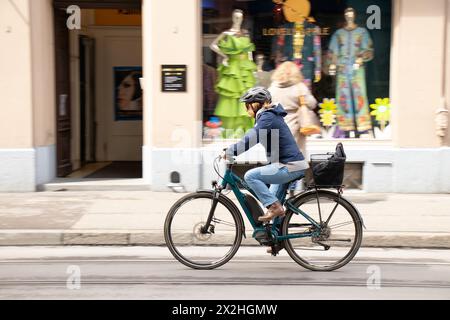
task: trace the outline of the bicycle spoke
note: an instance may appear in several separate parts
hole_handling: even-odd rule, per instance
[[[353,240],[351,239],[328,239],[324,241],[328,242],[330,241],[335,242],[350,242]]]
[[[327,220],[325,223],[325,225],[329,225],[328,224],[335,212],[339,204],[337,201],[336,204]]]
[[[303,250],[306,251],[316,251],[320,252],[324,251],[323,247],[322,249],[316,249],[308,247],[303,247],[297,246],[299,247],[294,247],[294,249],[301,249],[303,252]],[[316,247],[320,247],[318,246],[316,245]]]
[[[235,226],[235,224],[233,223],[218,219],[214,218],[213,217],[212,222],[214,222],[220,224],[222,224],[226,226],[229,226],[234,228]]]
[[[352,221],[348,221],[350,222],[346,222],[335,224],[337,225],[327,226],[331,229],[336,229],[346,225],[349,225],[355,223]]]
[[[212,222],[213,222],[221,224],[226,225],[233,227],[235,226],[235,224],[230,222],[225,221],[214,217],[212,218]]]

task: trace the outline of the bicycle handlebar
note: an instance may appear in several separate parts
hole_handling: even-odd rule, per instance
[[[226,159],[221,155],[219,155],[219,160],[226,160],[224,161],[228,164],[232,164],[235,163],[236,158],[233,156],[231,159],[227,157]]]

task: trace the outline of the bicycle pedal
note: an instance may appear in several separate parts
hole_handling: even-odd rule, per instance
[[[272,256],[274,256],[278,255],[280,251],[284,249],[284,245],[282,244],[275,244],[271,246],[271,252],[270,252]]]
[[[276,246],[271,246],[270,248],[270,252],[268,249],[268,253],[270,253],[273,257],[274,255],[274,257],[278,255],[279,251],[280,250],[277,250]]]

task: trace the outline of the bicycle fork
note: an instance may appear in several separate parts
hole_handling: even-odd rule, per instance
[[[212,219],[213,219],[215,210],[219,201],[219,199],[221,192],[221,186],[218,186],[217,182],[213,182],[214,191],[213,195],[211,208],[208,215],[207,221],[206,221],[204,226],[200,228],[200,232],[203,234],[207,234],[214,233],[214,226],[211,225]]]

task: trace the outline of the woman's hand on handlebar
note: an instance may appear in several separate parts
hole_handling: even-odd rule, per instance
[[[219,157],[221,158],[219,159],[227,160],[227,156],[225,151],[222,151],[222,152]]]
[[[226,154],[227,148],[224,148],[221,153],[220,155],[220,159],[227,160],[228,160],[227,153]]]

